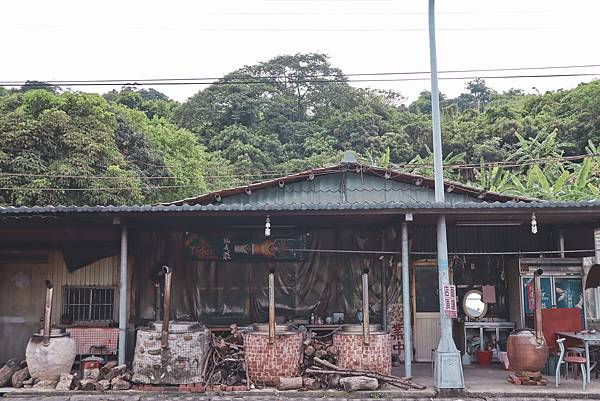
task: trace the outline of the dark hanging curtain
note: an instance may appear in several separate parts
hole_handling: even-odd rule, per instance
[[[153,320],[155,300],[154,283],[163,260],[173,269],[172,312],[177,320],[197,320],[210,324],[224,324],[234,322],[242,324],[267,321],[268,311],[268,275],[271,268],[276,270],[276,314],[282,318],[308,318],[312,312],[321,316],[331,316],[333,312],[343,312],[347,322],[356,321],[357,310],[361,310],[361,272],[367,267],[370,271],[369,291],[371,310],[374,321],[380,320],[382,308],[381,298],[382,290],[381,282],[382,268],[387,268],[388,303],[396,302],[400,298],[401,282],[399,261],[401,255],[372,255],[349,253],[306,252],[303,260],[294,262],[211,262],[185,259],[183,247],[185,232],[143,234],[136,243],[136,271],[139,282],[139,318]],[[370,230],[316,230],[306,233],[306,248],[321,250],[373,250],[400,251],[401,247],[398,229],[390,227]],[[226,235],[243,238],[240,233],[231,233]]]

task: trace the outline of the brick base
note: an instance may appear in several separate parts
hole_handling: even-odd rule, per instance
[[[333,339],[333,345],[338,353],[338,366],[345,369],[356,370],[363,370],[387,375],[391,374],[391,343],[389,334],[372,334],[369,338],[369,345],[364,345],[362,334],[334,334]]]
[[[259,382],[268,385],[276,385],[278,377],[296,377],[300,375],[300,362],[302,355],[302,333],[285,334],[277,335],[273,344],[269,344],[269,336],[263,333],[259,334],[251,332],[245,332],[244,337],[245,359],[249,377],[254,382]]]

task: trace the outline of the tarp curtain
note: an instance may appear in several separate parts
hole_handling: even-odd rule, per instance
[[[399,262],[401,255],[384,255],[383,259],[376,255],[309,252],[304,255],[304,260],[296,262],[211,262],[184,259],[183,247],[185,232],[154,233],[140,236],[136,244],[136,275],[139,279],[139,316],[143,319],[153,319],[155,302],[154,287],[161,264],[165,262],[173,268],[173,295],[171,311],[178,320],[198,320],[213,324],[234,322],[244,323],[267,321],[268,307],[268,274],[271,269],[276,270],[276,313],[282,318],[308,318],[312,312],[321,316],[331,316],[333,312],[344,312],[346,321],[356,321],[357,310],[361,310],[361,272],[367,267],[370,271],[370,298],[371,312],[376,321],[381,315],[381,277],[383,265],[387,270],[389,304],[395,302],[400,298],[401,282]],[[310,249],[333,250],[373,250],[400,251],[401,246],[397,228],[361,230],[314,230],[306,234],[306,247]],[[243,233],[230,233],[239,238]]]

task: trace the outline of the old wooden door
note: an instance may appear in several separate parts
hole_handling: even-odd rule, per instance
[[[415,360],[418,362],[426,362],[431,361],[432,353],[432,349],[436,349],[440,338],[439,284],[438,286],[438,279],[437,266],[434,261],[418,261],[413,264],[413,305],[415,312],[415,326],[414,330],[415,348]]]
[[[24,359],[26,346],[34,331],[42,327],[42,318],[44,313],[45,283],[47,276],[47,264],[8,263],[4,264],[0,263],[0,339],[0,361],[4,362],[11,358]]]

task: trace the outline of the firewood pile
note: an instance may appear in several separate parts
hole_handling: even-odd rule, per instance
[[[7,362],[0,370],[0,387],[11,386],[17,388],[48,388],[60,391],[80,390],[87,391],[126,390],[131,389],[131,384],[132,372],[128,369],[126,365],[119,365],[115,362],[109,362],[99,369],[91,369],[86,377],[81,378],[79,373],[62,373],[58,381],[40,380],[34,377],[31,377],[25,361],[20,361],[13,359]]]
[[[426,387],[412,382],[411,379],[376,373],[367,371],[343,369],[332,363],[318,358],[313,358],[314,366],[305,370],[305,374],[318,377],[321,383],[327,383],[328,388],[338,388],[345,391],[368,390],[374,390],[379,388],[383,383],[404,390],[415,389],[422,390]]]
[[[231,324],[231,333],[226,338],[214,337],[212,346],[206,359],[204,370],[205,385],[216,385],[233,386],[246,385],[249,390],[250,382],[247,373],[245,362],[243,338],[236,324]]]

